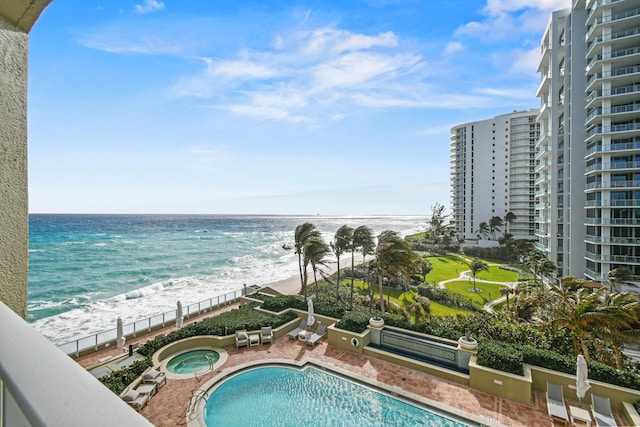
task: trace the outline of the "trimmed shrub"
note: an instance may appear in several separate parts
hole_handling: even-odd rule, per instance
[[[303,310],[307,308],[307,304],[302,297],[293,296],[287,295],[279,295],[265,300],[261,307],[268,310],[275,312],[280,312],[286,309],[290,308],[301,309]]]
[[[117,371],[115,371],[106,376],[99,378],[99,381],[113,392],[118,395],[130,384],[144,372],[149,367],[153,365],[150,357],[145,358],[145,359],[134,362],[130,367]]]
[[[145,356],[150,356],[159,349],[170,343],[186,338],[194,336],[206,335],[223,336],[231,334],[240,329],[255,330],[263,326],[270,326],[274,328],[278,327],[292,320],[297,317],[295,313],[289,312],[283,314],[279,316],[263,313],[255,310],[250,305],[246,305],[240,308],[232,310],[188,325],[178,330],[172,332],[166,335],[159,335],[138,348],[137,352]]]
[[[489,340],[485,340],[480,343],[477,358],[477,362],[479,365],[517,375],[524,376],[523,356],[517,347],[507,344]]]
[[[349,331],[357,333],[361,333],[365,331],[369,322],[369,317],[365,312],[352,311],[347,313],[334,325],[338,328]]]

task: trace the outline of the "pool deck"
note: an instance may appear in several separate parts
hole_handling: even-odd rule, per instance
[[[428,374],[399,366],[392,363],[344,350],[328,345],[326,337],[313,348],[303,342],[291,340],[284,336],[270,344],[238,349],[233,346],[225,347],[229,357],[221,367],[198,378],[180,379],[170,379],[140,412],[156,427],[172,427],[186,424],[185,411],[188,405],[192,390],[203,387],[239,367],[270,361],[278,363],[285,361],[296,364],[310,362],[351,376],[360,381],[366,381],[382,388],[402,394],[426,404],[489,426],[509,426],[544,427],[567,425],[561,422],[549,420],[544,392],[533,392],[531,404],[526,404],[493,395]],[[95,366],[99,359],[108,356],[122,354],[113,349],[108,349],[79,358],[77,362],[85,367]],[[151,335],[136,338],[126,344],[142,343],[156,335],[174,330],[175,326],[158,331]],[[614,413],[619,426],[624,426],[627,422],[621,414]],[[588,405],[579,405],[577,401],[567,400],[567,404],[588,409]],[[234,304],[220,309],[215,314],[239,307]],[[191,317],[185,324],[199,319]],[[206,313],[207,317],[215,313]]]

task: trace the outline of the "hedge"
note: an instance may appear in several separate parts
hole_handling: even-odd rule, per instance
[[[150,357],[144,358],[146,359],[136,361],[130,366],[121,370],[110,372],[112,373],[98,379],[102,383],[113,392],[118,395],[130,384],[144,372],[149,367],[153,365]]]
[[[206,318],[199,322],[195,322],[166,335],[159,335],[138,348],[137,352],[145,356],[150,356],[158,350],[166,345],[179,340],[195,336],[206,335],[225,336],[241,329],[254,330],[259,329],[263,326],[270,326],[274,328],[278,327],[296,318],[296,314],[292,312],[288,312],[278,316],[260,312],[255,310],[250,305],[246,305],[241,308],[222,313],[214,317]]]

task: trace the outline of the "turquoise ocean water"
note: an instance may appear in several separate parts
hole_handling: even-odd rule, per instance
[[[326,241],[330,242],[336,230],[345,224],[355,227],[366,224],[377,234],[385,230],[392,230],[404,235],[424,230],[426,226],[426,216],[377,216],[355,217],[301,216],[151,215],[71,215],[31,214],[30,219],[28,319],[36,329],[57,345],[115,327],[115,318],[120,317],[127,323],[174,309],[178,300],[188,305],[240,288],[244,284],[261,286],[298,275],[297,260],[292,250],[283,250],[282,245],[293,246],[295,226],[310,221],[321,231]]]

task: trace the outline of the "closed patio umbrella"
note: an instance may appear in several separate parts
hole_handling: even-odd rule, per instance
[[[123,331],[123,324],[122,320],[119,316],[117,319],[116,336],[116,342],[117,350],[122,350],[124,346],[126,339],[124,336]]]
[[[183,325],[183,310],[182,305],[180,301],[177,302],[176,321],[176,327],[180,329]]]
[[[588,380],[588,369],[586,361],[583,355],[581,354],[577,356],[576,383],[576,392],[580,402],[585,396],[587,391],[590,387],[590,384]]]
[[[315,322],[314,312],[314,308],[313,304],[312,297],[308,297],[307,299],[308,307],[308,312],[307,327],[311,327]]]

